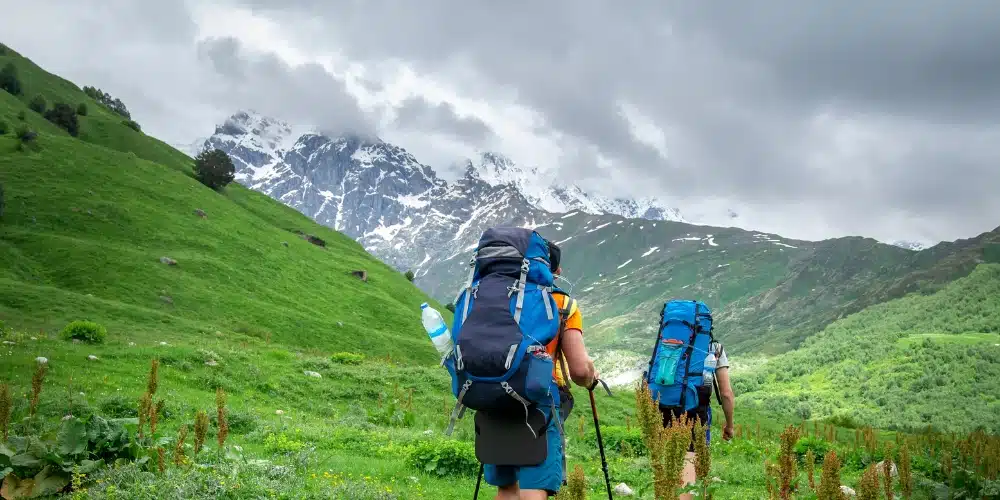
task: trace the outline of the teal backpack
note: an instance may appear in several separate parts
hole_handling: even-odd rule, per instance
[[[692,410],[699,406],[699,389],[703,384],[703,372],[710,345],[714,341],[712,312],[704,302],[693,300],[671,300],[665,303],[661,312],[657,338],[648,367],[648,371],[644,375],[654,401],[658,401],[661,408],[675,408],[685,411]]]

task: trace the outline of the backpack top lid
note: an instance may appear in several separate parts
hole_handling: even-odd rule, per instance
[[[701,332],[710,333],[713,327],[713,321],[712,312],[708,305],[699,300],[689,300],[673,299],[666,302],[661,312],[661,328],[670,322],[680,322],[692,327],[696,324]],[[695,315],[697,309],[697,319],[695,324]]]
[[[534,230],[514,227],[495,227],[486,230],[481,237],[476,249],[474,265],[474,280],[490,274],[500,274],[516,278],[520,275],[524,262],[528,263],[527,281],[544,286],[552,286],[554,279],[550,266],[549,246],[547,241]]]

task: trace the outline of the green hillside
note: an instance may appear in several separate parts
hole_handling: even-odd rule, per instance
[[[873,306],[829,325],[824,331],[806,340],[801,348],[778,357],[737,377],[735,384],[739,405],[768,409],[778,414],[814,418],[836,417],[838,421],[853,421],[890,429],[917,431],[929,426],[949,432],[966,432],[980,428],[992,433],[1000,432],[1000,264],[982,264],[971,274],[928,296],[915,295]]]
[[[244,330],[291,345],[328,350],[357,350],[404,359],[428,360],[434,351],[422,336],[417,313],[420,303],[429,299],[398,273],[366,253],[355,241],[317,224],[295,211],[233,183],[221,195],[201,185],[191,175],[192,159],[121,123],[122,118],[95,102],[69,82],[49,76],[28,61],[12,54],[0,58],[0,67],[13,59],[26,91],[21,100],[0,91],[0,118],[11,124],[24,124],[41,134],[25,149],[13,132],[0,137],[0,180],[3,184],[6,208],[0,228],[0,311],[12,324],[52,330],[81,317],[104,323],[114,331],[152,330],[165,340],[205,332]],[[40,92],[50,102],[87,103],[90,113],[80,117],[80,138],[73,138],[26,107],[23,101]],[[327,246],[316,246],[296,232],[319,236]],[[355,269],[368,272],[368,283],[350,276]],[[177,266],[163,265],[160,257],[175,259]]]
[[[1000,262],[1000,228],[969,239],[941,244],[920,253],[880,243],[870,238],[851,237],[809,242],[735,228],[706,227],[674,222],[657,222],[575,213],[538,228],[542,236],[562,243],[565,274],[583,308],[589,345],[601,355],[598,364],[606,373],[620,374],[633,370],[647,359],[661,304],[672,298],[699,298],[709,304],[716,313],[717,335],[735,354],[788,352],[833,321],[872,305],[913,293],[930,294],[955,279],[969,274],[979,262]]]

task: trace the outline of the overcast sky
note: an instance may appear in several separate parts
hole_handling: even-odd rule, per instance
[[[562,0],[532,1],[359,0],[36,0],[11,2],[0,19],[1,40],[48,69],[79,84],[97,86],[122,99],[147,132],[178,145],[210,135],[215,125],[238,109],[249,108],[331,132],[374,133],[405,148],[439,171],[476,150],[497,150],[522,163],[552,169],[590,189],[617,196],[660,196],[695,221],[748,227],[806,239],[858,234],[888,240],[905,239],[930,242],[970,237],[1000,225],[1000,3],[993,0],[799,2],[795,0],[633,1]],[[740,218],[727,219],[731,208]]]

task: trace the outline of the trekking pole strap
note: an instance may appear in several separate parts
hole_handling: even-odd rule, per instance
[[[592,386],[587,391],[592,392],[598,385],[602,385],[609,397],[614,397],[606,382],[599,378],[594,381]]]

